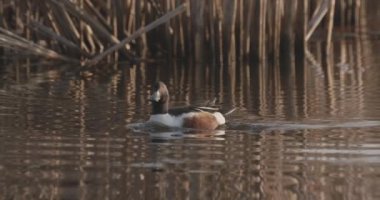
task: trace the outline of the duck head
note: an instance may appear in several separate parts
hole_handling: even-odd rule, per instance
[[[164,114],[168,113],[169,105],[169,94],[168,90],[166,86],[163,82],[159,81],[155,83],[152,88],[152,95],[151,95],[149,100],[152,102],[152,114]]]

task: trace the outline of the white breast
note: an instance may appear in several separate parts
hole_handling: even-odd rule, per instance
[[[174,116],[169,114],[161,114],[151,115],[149,121],[147,122],[155,123],[166,126],[171,127],[182,127],[184,119],[185,118],[189,118],[194,116],[196,114],[194,113],[186,113],[178,116]],[[216,112],[212,115],[216,118],[218,125],[222,125],[225,124],[225,119],[223,115],[219,112]]]
[[[226,120],[225,122],[225,117],[220,112],[217,112],[213,113],[213,114],[216,119],[218,123],[218,125],[222,125],[225,124]]]
[[[170,127],[182,127],[183,123],[183,118],[187,117],[191,117],[195,114],[190,113],[186,113],[178,116],[174,116],[169,114],[161,114],[151,115],[149,121],[147,122],[151,122],[156,123]]]

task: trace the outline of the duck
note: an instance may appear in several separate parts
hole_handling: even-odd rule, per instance
[[[234,111],[232,110],[225,114],[222,114],[219,109],[219,108],[207,106],[191,106],[173,108],[169,108],[169,103],[170,97],[169,92],[166,85],[162,81],[158,81],[153,85],[152,89],[152,93],[149,99],[152,105],[152,111],[148,122],[168,127],[177,128],[186,128],[208,130],[214,130],[226,123],[225,115],[229,114]]]

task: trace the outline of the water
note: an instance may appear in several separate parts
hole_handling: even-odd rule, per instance
[[[223,66],[225,70],[219,70],[219,66],[183,63],[155,63],[121,67],[119,71],[104,75],[100,74],[90,78],[81,78],[58,67],[35,67],[29,75],[17,76],[10,70],[1,82],[0,99],[0,199],[380,199],[380,106],[380,60],[376,52],[380,51],[380,41],[364,38],[337,38],[330,56],[323,56],[322,42],[316,41],[310,45],[311,56],[303,60],[285,59],[276,64],[271,62],[252,64],[233,62]],[[217,131],[198,131],[159,129],[143,124],[149,118],[150,106],[148,100],[150,86],[158,77],[168,84],[172,105],[199,104],[216,96],[224,109],[239,108],[228,119],[228,124]],[[304,70],[296,70],[301,66]]]

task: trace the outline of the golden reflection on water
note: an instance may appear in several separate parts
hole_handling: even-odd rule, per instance
[[[379,174],[377,155],[379,151],[376,146],[374,155],[367,155],[367,148],[361,148],[362,144],[354,144],[361,139],[371,140],[367,130],[349,132],[346,128],[334,132],[328,129],[309,131],[292,131],[287,135],[281,131],[260,132],[250,131],[227,131],[226,136],[216,140],[212,138],[178,138],[167,140],[153,137],[149,135],[132,133],[125,131],[106,133],[89,132],[81,135],[79,131],[74,129],[71,134],[66,132],[55,133],[47,131],[43,133],[29,132],[26,136],[12,137],[2,141],[1,177],[3,185],[1,193],[6,197],[37,198],[77,198],[90,199],[98,197],[105,198],[127,198],[138,199],[142,198],[155,199],[159,197],[163,199],[174,198],[178,199],[193,198],[197,199],[212,198],[263,198],[296,197],[302,199],[306,195],[317,198],[334,194],[344,196],[354,188],[351,182],[358,183],[372,181],[376,184],[375,176]],[[375,191],[361,184],[362,191],[352,196],[360,198]],[[357,155],[357,150],[365,153]],[[332,152],[328,149],[339,149]],[[373,163],[369,162],[372,157]]]
[[[274,199],[337,199],[351,198],[358,199],[379,197],[375,188],[380,186],[376,177],[380,172],[378,155],[380,151],[377,147],[369,144],[374,140],[380,141],[377,135],[378,128],[352,129],[345,129],[309,130],[285,131],[280,130],[266,131],[231,131],[220,139],[209,137],[186,137],[169,140],[153,138],[148,135],[128,133],[123,129],[113,132],[112,135],[105,133],[86,133],[86,140],[80,135],[54,136],[36,133],[19,133],[29,135],[29,137],[15,137],[2,140],[1,183],[1,196],[13,199],[58,199],[91,199],[95,198],[162,199],[257,199],[265,198]],[[15,144],[23,147],[23,149],[15,148]]]

